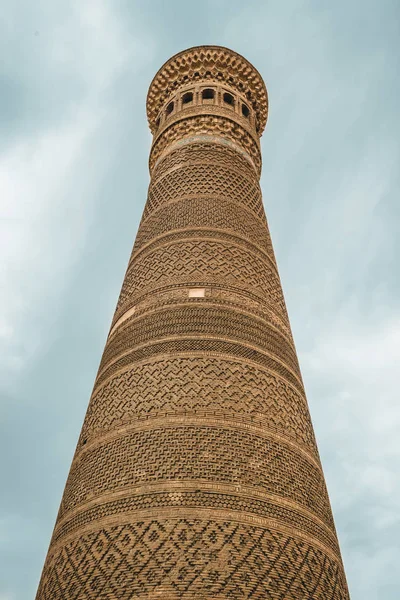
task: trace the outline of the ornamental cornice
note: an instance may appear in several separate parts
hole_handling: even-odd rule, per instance
[[[268,97],[266,87],[261,76],[252,64],[239,54],[227,48],[218,46],[198,46],[183,51],[170,58],[159,70],[151,82],[147,97],[147,114],[150,128],[153,133],[156,129],[156,121],[160,110],[166,100],[176,89],[191,82],[214,80],[219,81],[237,89],[239,93],[244,94],[256,114],[256,129],[259,136],[261,136],[266,124],[268,113]]]

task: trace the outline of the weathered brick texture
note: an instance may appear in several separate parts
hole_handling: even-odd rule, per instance
[[[348,600],[349,596],[329,502],[264,211],[259,183],[261,160],[259,140],[267,119],[268,103],[266,90],[260,75],[242,56],[220,47],[198,47],[177,54],[160,69],[149,88],[147,107],[150,127],[154,136],[150,157],[151,180],[148,197],[64,493],[36,600],[131,600],[135,599],[238,600]]]

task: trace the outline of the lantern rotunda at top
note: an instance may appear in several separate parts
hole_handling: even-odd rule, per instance
[[[156,135],[161,123],[171,114],[179,108],[188,107],[199,98],[204,108],[216,99],[222,104],[233,107],[243,120],[248,119],[252,124],[256,134],[260,137],[265,127],[268,115],[268,97],[266,87],[261,76],[252,64],[239,54],[227,48],[218,46],[198,46],[183,51],[170,58],[159,70],[151,82],[147,97],[147,113],[150,129]],[[181,93],[179,99],[175,97],[179,89]]]

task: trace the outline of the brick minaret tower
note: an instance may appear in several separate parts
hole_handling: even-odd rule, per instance
[[[262,202],[259,180],[261,167],[260,138],[268,116],[267,90],[259,73],[244,58],[229,49],[205,46],[189,49],[174,56],[157,72],[148,92],[147,109],[153,140],[150,155],[151,180],[147,201],[69,475],[36,600],[244,600],[345,600],[349,598],[331,511]]]

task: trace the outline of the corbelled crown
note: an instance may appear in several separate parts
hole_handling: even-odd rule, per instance
[[[197,112],[210,112],[213,104],[233,113],[244,122],[250,124],[260,138],[265,127],[268,115],[268,97],[266,87],[260,74],[244,57],[229,49],[218,46],[198,46],[183,51],[170,58],[159,70],[150,84],[147,99],[147,115],[151,131],[155,137],[163,124],[179,111],[190,109],[196,104]]]

